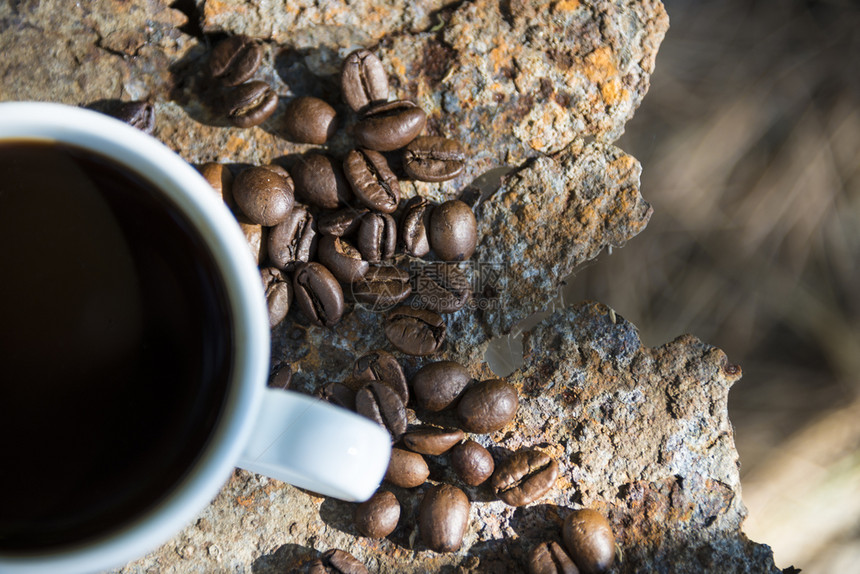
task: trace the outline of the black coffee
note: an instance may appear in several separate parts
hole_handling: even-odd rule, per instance
[[[38,552],[113,531],[163,499],[200,454],[223,408],[232,361],[231,315],[212,255],[188,222],[153,185],[100,155],[70,146],[22,141],[0,144],[0,352],[0,493],[0,552]]]

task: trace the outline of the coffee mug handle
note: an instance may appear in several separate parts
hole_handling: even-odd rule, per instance
[[[378,424],[347,410],[299,393],[266,387],[261,410],[250,438],[237,466],[253,472],[259,473],[320,494],[350,501],[363,501],[369,498],[378,487],[387,469],[391,448],[390,435]]]

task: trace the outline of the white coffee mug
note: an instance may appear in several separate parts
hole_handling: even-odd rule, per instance
[[[383,479],[390,455],[390,436],[380,426],[353,413],[294,392],[265,388],[269,369],[269,321],[259,272],[251,257],[245,238],[231,213],[195,169],[155,139],[115,119],[87,110],[54,103],[0,103],[0,143],[25,140],[60,142],[105,155],[154,184],[177,205],[208,244],[224,282],[234,323],[234,354],[232,378],[224,409],[206,445],[186,474],[158,504],[95,540],[36,553],[0,554],[0,572],[10,574],[37,573],[87,573],[121,565],[159,546],[187,525],[216,496],[236,465],[322,494],[356,502],[370,497]]]

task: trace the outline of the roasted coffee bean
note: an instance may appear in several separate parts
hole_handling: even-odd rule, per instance
[[[369,499],[357,506],[354,518],[356,528],[365,536],[372,538],[383,538],[393,532],[397,525],[400,515],[400,504],[394,494],[389,491],[378,491]]]
[[[153,105],[147,102],[142,101],[123,102],[110,111],[112,116],[148,134],[152,134],[155,127],[155,111]]]
[[[362,216],[370,211],[363,207],[347,207],[338,211],[325,213],[320,216],[318,222],[318,229],[322,234],[343,237],[350,235],[358,229]]]
[[[277,106],[278,96],[266,82],[260,81],[252,81],[233,88],[224,95],[224,108],[229,122],[236,127],[245,128],[260,125],[273,114]]]
[[[563,524],[562,534],[565,547],[583,574],[600,574],[608,571],[614,562],[615,554],[615,538],[610,524],[606,518],[598,512],[591,509],[582,509],[573,512],[566,518]]]
[[[317,238],[313,217],[306,207],[295,203],[293,208],[285,220],[269,230],[268,238],[268,252],[270,260],[275,266],[285,270],[292,270],[298,263],[311,261],[315,253]]]
[[[356,392],[352,389],[344,384],[339,382],[330,382],[316,389],[314,394],[319,398],[333,404],[352,411],[355,411],[355,404]]]
[[[268,249],[267,245],[268,239],[268,230],[260,225],[248,222],[238,221],[240,228],[245,236],[246,240],[255,263],[259,263],[266,260],[268,253]]]
[[[372,104],[384,102],[388,99],[389,88],[387,75],[379,58],[366,49],[359,49],[348,55],[343,64],[341,78],[341,86],[344,99],[354,111],[361,112]]]
[[[411,383],[417,406],[427,411],[436,412],[452,406],[472,379],[465,367],[453,361],[439,361],[427,364],[417,371],[413,377]]]
[[[304,201],[318,207],[326,209],[336,209],[339,205],[347,203],[353,197],[349,184],[343,174],[341,163],[327,155],[319,153],[308,153],[301,158],[292,169],[296,195]]]
[[[215,162],[209,162],[201,165],[196,166],[198,171],[215,191],[219,194],[224,202],[231,210],[236,211],[237,209],[233,196],[232,188],[234,179],[232,173],[226,165]]]
[[[416,180],[432,182],[438,182],[452,179],[461,173],[464,168],[465,154],[459,141],[437,136],[419,136],[406,146],[403,155],[403,169],[409,177]]]
[[[349,152],[344,162],[344,173],[357,198],[371,210],[384,213],[392,213],[396,210],[400,196],[400,188],[399,183],[384,157],[377,152],[369,149],[355,149]]]
[[[266,165],[259,166],[263,168],[271,171],[289,180],[294,187],[294,182],[293,182],[289,172],[282,166],[277,164],[266,164]]]
[[[554,486],[559,473],[559,468],[556,461],[541,451],[530,449],[523,449],[514,453],[497,466],[491,480],[491,485],[496,495],[506,503],[512,506],[524,506],[540,498]]]
[[[309,574],[369,574],[369,572],[363,564],[350,554],[344,551],[337,549],[330,549],[322,554],[322,556],[311,562],[308,570]]]
[[[273,327],[280,323],[286,316],[289,310],[293,297],[293,291],[289,279],[281,270],[274,267],[268,267],[260,270],[262,280],[264,285],[268,308],[270,326]]]
[[[319,263],[311,262],[297,265],[293,279],[293,284],[296,300],[302,313],[314,324],[329,327],[339,323],[344,311],[344,299],[342,289],[334,276],[326,267]]]
[[[354,362],[353,373],[354,378],[360,381],[378,381],[386,383],[397,393],[404,405],[408,403],[409,395],[406,377],[400,364],[394,356],[384,350],[379,349],[368,352]]]
[[[363,259],[360,252],[348,240],[335,236],[325,235],[320,238],[317,251],[318,259],[341,281],[348,283],[358,281],[365,275],[369,268],[369,263]]]
[[[472,440],[467,440],[451,448],[451,465],[458,477],[466,484],[472,486],[477,486],[484,483],[493,473],[495,468],[494,461],[488,450],[478,443]]]
[[[572,560],[556,541],[542,543],[535,547],[531,553],[529,559],[529,574],[580,574],[580,570],[576,566]]]
[[[360,389],[356,394],[356,412],[376,422],[388,430],[394,441],[399,440],[407,427],[407,418],[405,406],[399,395],[393,388],[383,381],[373,381]]]
[[[440,455],[446,452],[463,439],[465,435],[461,429],[448,429],[433,427],[417,428],[403,435],[403,442],[409,449],[422,454],[431,455]]]
[[[445,324],[443,320],[438,314],[422,309],[414,309],[404,306],[400,306],[388,314],[384,328],[387,339],[397,348],[407,354],[419,356],[429,355],[440,350],[445,338]]]
[[[268,387],[274,388],[278,388],[286,390],[290,388],[290,384],[292,379],[292,369],[290,363],[280,363],[272,373],[267,384]]]
[[[419,510],[419,528],[422,540],[429,549],[438,552],[453,552],[459,549],[469,522],[470,504],[469,499],[463,491],[456,487],[446,484],[439,484],[429,488],[421,502]]]
[[[217,44],[212,50],[209,60],[209,69],[211,77],[217,80],[225,86],[236,86],[251,78],[259,67],[263,57],[263,49],[257,42],[243,35],[239,35],[226,38]]]
[[[411,101],[399,100],[374,105],[365,112],[359,122],[355,125],[353,134],[358,144],[364,148],[379,151],[391,151],[401,148],[411,142],[423,130],[426,120],[426,113]]]
[[[457,406],[457,415],[463,429],[468,432],[483,434],[494,432],[502,428],[514,419],[518,406],[518,395],[515,387],[502,379],[492,379],[476,383],[470,387],[463,393]]]
[[[239,173],[233,184],[233,196],[242,214],[252,222],[268,227],[274,226],[283,221],[288,217],[293,207],[294,201],[292,180],[277,173],[265,167],[251,167]]]
[[[367,272],[359,281],[352,283],[351,288],[354,300],[376,312],[386,311],[405,300],[411,293],[410,277],[408,273],[392,266],[371,266]]]
[[[325,101],[314,97],[304,96],[295,98],[288,103],[284,112],[284,126],[286,139],[295,142],[322,145],[336,132],[338,126],[336,110]]]
[[[358,231],[357,246],[364,259],[371,263],[377,263],[392,258],[395,253],[397,235],[396,230],[396,222],[389,213],[366,213],[362,220]]]
[[[415,196],[406,204],[400,227],[400,239],[406,253],[414,257],[423,257],[429,253],[430,245],[427,231],[432,210],[432,204],[423,197]]]
[[[462,261],[470,258],[474,252],[477,244],[477,224],[474,214],[469,206],[460,200],[449,200],[434,208],[430,217],[429,239],[432,249],[440,259],[448,261]]]
[[[472,295],[470,282],[465,275],[456,265],[445,263],[431,263],[423,266],[414,281],[415,287],[413,291],[415,297],[413,305],[442,314],[455,312],[461,309],[470,300]]]
[[[384,480],[394,485],[404,488],[413,488],[419,486],[425,482],[429,475],[429,468],[423,457],[418,453],[394,447],[391,451],[390,461],[385,475]]]

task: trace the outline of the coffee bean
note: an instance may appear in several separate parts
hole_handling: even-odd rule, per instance
[[[377,491],[370,499],[358,505],[355,512],[355,526],[365,536],[372,538],[383,538],[393,532],[397,525],[400,515],[400,504],[394,494],[389,491]]]
[[[506,503],[512,506],[524,506],[540,498],[554,486],[559,473],[559,468],[557,462],[541,451],[530,449],[523,449],[514,453],[497,466],[491,480],[491,485],[496,495]]]
[[[374,105],[365,112],[359,122],[355,125],[353,134],[358,144],[364,148],[379,151],[392,151],[403,147],[417,137],[424,127],[426,120],[426,113],[411,101],[399,100]]]
[[[386,265],[370,267],[366,274],[358,281],[351,284],[352,295],[356,302],[376,312],[386,311],[405,300],[411,293],[410,274],[395,267]]]
[[[327,155],[319,153],[308,153],[301,158],[292,169],[292,173],[295,185],[295,192],[298,197],[310,204],[325,209],[336,209],[339,205],[347,203],[353,197],[349,184],[343,174],[341,163]]]
[[[365,49],[359,49],[348,55],[343,64],[341,78],[341,86],[344,99],[354,111],[361,112],[372,104],[384,102],[388,99],[388,78],[381,62],[373,53]]]
[[[262,261],[266,260],[268,253],[268,249],[267,245],[268,239],[268,230],[260,225],[248,222],[238,221],[239,225],[244,235],[254,261],[258,264]]]
[[[567,516],[563,524],[562,534],[565,547],[582,573],[587,574],[600,574],[608,571],[614,562],[615,554],[615,538],[610,524],[606,518],[598,512],[590,509],[580,509]]]
[[[464,392],[457,406],[457,415],[463,429],[468,432],[483,434],[494,432],[502,428],[512,421],[516,414],[518,406],[518,395],[514,386],[501,379],[491,379],[474,384]]]
[[[557,542],[552,541],[550,542],[544,542],[535,547],[531,553],[529,559],[529,574],[580,574],[580,571],[574,563]]]
[[[241,211],[234,200],[232,188],[233,182],[233,177],[227,166],[213,161],[196,167],[197,169],[215,191],[221,195],[222,199],[234,214],[245,237],[255,263],[259,264],[267,258],[268,250],[267,246],[268,240],[268,234],[267,229],[258,224],[251,222]]]
[[[384,157],[377,152],[369,149],[354,149],[348,153],[344,163],[344,173],[358,199],[371,210],[386,213],[392,213],[396,210],[400,196],[400,188],[399,183]]]
[[[274,113],[278,102],[278,96],[266,82],[260,81],[252,81],[233,88],[224,95],[224,108],[229,122],[236,127],[244,128],[256,126],[262,123]]]
[[[357,281],[365,275],[369,268],[369,263],[363,259],[360,252],[348,240],[335,236],[325,235],[320,238],[317,251],[318,259],[342,282],[349,283]]]
[[[398,440],[407,428],[407,418],[405,406],[398,393],[383,381],[373,381],[360,389],[356,394],[356,412],[376,422],[388,430],[394,441]]]
[[[293,185],[292,179],[289,173],[283,166],[276,164],[266,164],[259,167],[263,168],[273,172],[291,181],[291,185]]]
[[[298,263],[311,261],[315,253],[317,238],[313,217],[306,207],[295,203],[288,217],[269,231],[268,238],[268,250],[269,258],[276,267],[286,270],[292,270]]]
[[[405,252],[414,257],[423,257],[429,253],[430,245],[427,233],[432,205],[429,201],[422,197],[416,195],[406,204],[400,227],[400,239],[403,244]]]
[[[384,328],[386,336],[395,347],[406,354],[421,356],[432,354],[440,350],[445,338],[445,324],[443,320],[438,314],[422,309],[414,309],[404,306],[400,306],[394,310],[387,316]]]
[[[459,549],[469,522],[470,504],[469,499],[463,491],[456,487],[446,484],[439,484],[429,488],[421,502],[419,510],[419,528],[423,542],[430,549],[437,552],[453,552]]]
[[[110,112],[112,116],[148,134],[152,134],[155,127],[155,111],[153,105],[147,102],[139,101],[121,103]]]
[[[292,369],[290,363],[280,363],[270,376],[267,386],[273,388],[278,388],[286,390],[290,388],[290,384],[292,379]]]
[[[409,449],[422,454],[431,455],[440,455],[446,452],[463,439],[465,435],[461,429],[448,429],[432,427],[426,427],[413,430],[406,433],[403,437],[403,442]]]
[[[377,263],[392,258],[395,252],[397,235],[396,230],[396,222],[390,214],[370,212],[364,215],[360,224],[357,241],[359,250],[365,260],[371,263]]]
[[[413,377],[411,383],[417,406],[427,411],[437,412],[452,406],[472,379],[465,367],[453,361],[439,361],[427,364],[417,371]]]
[[[416,138],[406,146],[403,155],[403,168],[409,177],[416,180],[432,182],[438,182],[452,179],[461,173],[464,168],[465,154],[459,142],[451,139],[435,136],[422,136]]]
[[[329,382],[317,389],[314,394],[315,396],[330,403],[352,411],[355,411],[355,399],[356,393],[354,390],[340,382]]]
[[[263,49],[259,44],[246,36],[239,35],[226,38],[217,44],[212,50],[209,60],[209,69],[211,77],[217,80],[225,86],[236,86],[251,78],[259,67],[263,57]]]
[[[305,96],[295,98],[288,103],[284,111],[284,124],[286,139],[295,142],[321,145],[334,135],[338,126],[336,110],[325,101],[315,97]]]
[[[239,173],[233,184],[233,196],[241,212],[252,222],[268,227],[274,226],[287,218],[292,210],[294,202],[292,181],[288,177],[284,177],[265,167],[251,167]]]
[[[444,263],[431,263],[422,266],[414,282],[415,286],[413,291],[415,295],[414,305],[442,314],[455,312],[462,308],[471,298],[472,293],[470,283],[463,272],[455,265]]]
[[[358,229],[362,216],[370,211],[363,207],[347,207],[338,211],[325,213],[320,216],[318,222],[318,229],[322,234],[343,237],[350,235]]]
[[[233,195],[232,188],[234,179],[232,173],[226,165],[215,162],[210,162],[197,166],[198,171],[215,191],[219,194],[226,205],[233,211],[238,211]]]
[[[322,556],[311,562],[308,570],[309,574],[369,574],[369,572],[363,564],[350,554],[344,551],[337,549],[330,549],[322,554]]]
[[[477,224],[474,214],[469,206],[460,200],[449,200],[434,208],[430,217],[429,239],[433,250],[440,259],[448,261],[460,261],[469,259],[474,252],[477,244]]]
[[[468,440],[453,447],[451,451],[451,465],[458,477],[466,484],[472,486],[477,486],[484,483],[493,473],[495,468],[494,461],[488,450],[478,443],[472,440]]]
[[[320,263],[298,263],[293,278],[293,284],[296,300],[300,310],[312,323],[322,326],[331,327],[339,322],[344,312],[344,297],[340,285],[330,271]]]
[[[292,289],[288,277],[285,276],[281,270],[274,267],[268,267],[260,270],[262,280],[264,285],[268,308],[270,326],[273,327],[280,323],[286,316],[289,310],[293,295]]]
[[[394,356],[384,350],[378,349],[364,354],[355,361],[353,369],[353,375],[356,380],[363,381],[380,381],[390,386],[398,395],[405,406],[408,401],[409,395],[406,377],[400,364]]]
[[[384,479],[391,484],[404,488],[413,488],[419,486],[425,482],[429,475],[429,468],[423,457],[418,453],[394,447],[391,451],[390,461]]]

